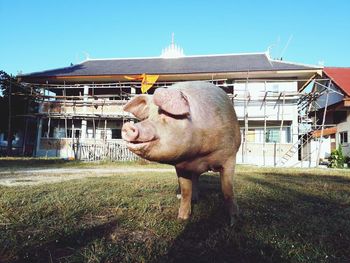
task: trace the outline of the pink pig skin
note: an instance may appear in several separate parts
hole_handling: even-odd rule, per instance
[[[124,110],[133,114],[142,121],[135,124],[131,123],[124,123],[122,130],[122,137],[127,143],[127,147],[136,154],[148,160],[175,165],[179,181],[179,186],[181,190],[181,200],[178,218],[183,219],[188,219],[191,212],[191,198],[196,199],[198,194],[197,184],[199,175],[209,170],[219,171],[224,200],[230,216],[232,225],[238,213],[238,209],[233,192],[232,178],[235,169],[236,155],[241,143],[239,126],[234,109],[226,93],[211,83],[199,82],[183,82],[175,84],[168,89],[158,88],[153,95],[140,95],[135,97],[124,106]]]

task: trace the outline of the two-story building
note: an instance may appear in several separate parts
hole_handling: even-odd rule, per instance
[[[161,57],[137,58],[89,59],[81,63],[67,67],[20,75],[19,80],[42,90],[35,96],[42,101],[38,117],[37,133],[36,156],[45,156],[72,157],[89,160],[108,158],[116,160],[125,160],[135,158],[125,148],[121,140],[121,128],[125,120],[133,117],[122,111],[122,107],[131,97],[141,93],[139,78],[141,74],[158,75],[158,79],[148,93],[152,94],[157,87],[163,86],[167,87],[174,83],[181,81],[199,80],[212,82],[225,90],[232,101],[239,119],[243,141],[238,156],[238,162],[262,165],[277,165],[282,156],[298,141],[298,110],[297,105],[301,90],[309,83],[312,78],[321,73],[323,67],[304,65],[271,59],[267,53],[230,54],[194,56],[184,56],[181,50],[172,44]],[[298,164],[298,154],[296,153],[283,163],[292,165]]]
[[[320,94],[314,103],[313,120],[319,126],[318,131],[314,132],[314,137],[318,138],[322,136],[322,143],[314,142],[314,145],[321,144],[321,151],[320,158],[327,159],[330,155],[331,151],[341,146],[345,156],[350,156],[350,87],[350,68],[332,67],[325,67],[323,71],[322,81],[317,81],[312,92]]]

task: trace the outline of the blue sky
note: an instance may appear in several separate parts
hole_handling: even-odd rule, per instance
[[[171,41],[171,33],[175,32],[175,42],[183,48],[186,55],[265,52],[270,45],[272,58],[283,56],[284,60],[315,65],[322,61],[325,66],[350,66],[350,1],[295,0],[291,1],[227,1],[185,0],[161,1],[75,0],[70,1],[0,0],[0,69],[15,75],[19,71],[26,73],[66,66],[80,62],[85,59],[88,53],[90,58],[150,57],[159,56],[161,52]]]

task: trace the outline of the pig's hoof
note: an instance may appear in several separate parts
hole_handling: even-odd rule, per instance
[[[182,216],[178,215],[177,219],[181,222],[183,221],[187,221],[189,218],[188,214],[187,216]]]
[[[178,219],[182,221],[188,220],[190,216],[191,212],[191,209],[179,209],[178,215]]]

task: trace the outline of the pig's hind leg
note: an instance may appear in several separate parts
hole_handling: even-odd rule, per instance
[[[238,206],[235,199],[234,195],[233,186],[233,177],[235,170],[236,158],[234,157],[230,157],[225,163],[220,171],[221,186],[224,197],[224,202],[230,217],[230,221],[231,227],[235,222],[238,216]]]

